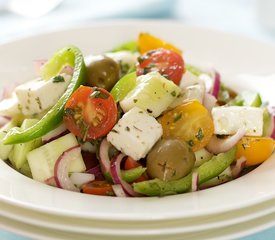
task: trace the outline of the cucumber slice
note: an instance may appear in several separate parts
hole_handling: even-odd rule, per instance
[[[157,72],[150,72],[149,74],[138,76],[135,88],[130,91],[122,101],[120,101],[120,105],[125,113],[134,107],[138,107],[144,110],[150,115],[154,117],[158,117],[162,112],[166,110],[171,103],[177,98],[181,90],[180,88],[171,81],[168,80],[162,76]]]
[[[15,144],[13,149],[9,155],[9,158],[12,164],[16,169],[20,171],[21,167],[25,164],[27,164],[27,154],[34,149],[42,145],[41,137],[36,139],[25,143]],[[22,124],[21,127],[22,130],[24,130],[36,124],[39,120],[35,119],[25,119]]]
[[[79,144],[76,138],[73,134],[70,133],[46,144],[40,147],[35,149],[28,153],[27,158],[31,171],[33,178],[38,181],[43,182],[54,175],[54,170],[55,164],[58,158],[62,153],[70,148],[74,147]],[[72,162],[69,168],[69,172],[82,172],[86,170],[86,166],[80,153]]]
[[[13,148],[13,145],[4,145],[2,142],[2,141],[6,135],[8,131],[12,128],[16,126],[14,122],[12,121],[4,125],[0,130],[0,159],[5,160],[7,160],[9,155]]]

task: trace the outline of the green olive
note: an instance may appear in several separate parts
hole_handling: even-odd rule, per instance
[[[169,181],[178,179],[183,177],[190,173],[194,166],[195,160],[195,155],[192,151],[188,144],[177,139],[163,139],[156,143],[156,144],[150,151],[147,157],[146,167],[149,175],[153,178],[158,178],[164,181]]]
[[[119,79],[120,71],[119,65],[112,59],[108,57],[102,55],[91,58],[90,61],[86,64],[87,70],[87,85],[90,86],[94,87],[94,86],[103,88],[109,91],[110,91],[115,84]]]

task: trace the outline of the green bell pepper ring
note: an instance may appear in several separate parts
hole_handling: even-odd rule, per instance
[[[3,140],[3,144],[14,144],[27,142],[42,136],[56,128],[63,118],[64,107],[67,101],[71,95],[80,85],[84,84],[85,76],[86,69],[83,56],[81,52],[77,47],[73,46],[68,46],[58,51],[47,63],[42,70],[42,75],[47,79],[56,76],[63,67],[68,64],[73,66],[74,70],[71,82],[65,92],[57,102],[43,117],[39,122],[31,127],[24,130],[21,130],[14,128],[10,130]]]
[[[131,72],[121,78],[115,85],[110,92],[113,97],[116,103],[120,101],[135,87],[136,83],[136,72]]]
[[[166,182],[156,178],[156,179],[135,183],[133,185],[135,191],[143,194],[149,196],[159,196],[168,195],[186,192],[190,190],[192,182],[192,172],[186,176],[178,180]],[[197,170],[199,177],[199,185],[217,176],[221,173],[234,161],[236,153],[236,148],[234,148],[225,153],[221,153],[213,157],[208,161],[200,166]]]

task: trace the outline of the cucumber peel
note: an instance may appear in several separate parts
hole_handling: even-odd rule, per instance
[[[149,196],[159,196],[175,194],[182,193],[189,191],[191,187],[192,181],[192,173],[189,173],[188,175],[178,180],[166,182],[156,178],[156,179],[134,183],[133,185],[134,191]],[[232,148],[232,149],[225,153],[221,153],[215,156],[213,156],[210,160],[203,164],[198,168],[196,170],[199,176],[199,185],[219,175],[234,161],[236,153],[236,148]]]

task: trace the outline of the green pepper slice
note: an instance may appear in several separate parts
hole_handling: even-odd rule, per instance
[[[143,194],[149,196],[159,196],[168,195],[186,192],[190,190],[192,182],[192,172],[186,176],[178,180],[166,182],[156,178],[156,179],[135,183],[133,185],[135,191]],[[236,148],[232,148],[232,149],[225,153],[221,153],[213,157],[208,161],[200,166],[197,170],[199,177],[199,185],[217,176],[221,173],[234,161],[236,153]]]
[[[14,144],[27,142],[42,136],[56,128],[63,118],[64,106],[68,99],[75,90],[82,84],[84,84],[85,79],[85,75],[86,69],[83,56],[81,52],[77,47],[73,46],[68,46],[58,51],[48,62],[47,62],[42,70],[42,76],[46,80],[57,75],[62,68],[66,65],[70,65],[74,67],[74,70],[71,82],[65,92],[58,101],[43,117],[40,121],[31,127],[24,130],[20,130],[13,127],[8,133],[3,140],[3,144]]]

